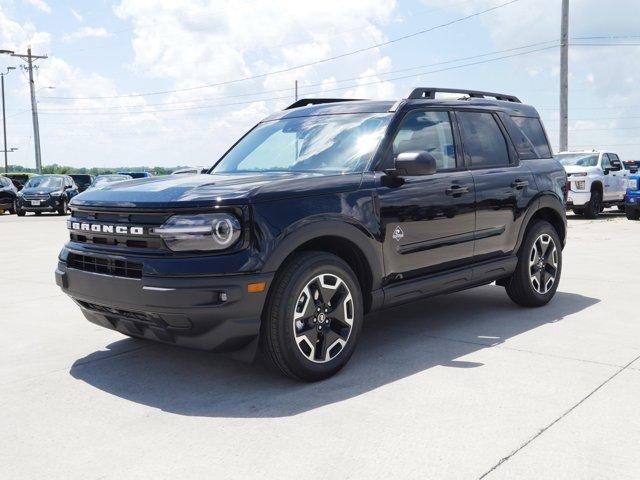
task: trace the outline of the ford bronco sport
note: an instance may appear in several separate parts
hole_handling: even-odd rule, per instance
[[[61,251],[55,275],[57,284],[77,303],[88,320],[131,336],[214,351],[238,350],[253,354],[260,347],[269,363],[288,376],[309,381],[327,378],[343,367],[355,350],[365,313],[429,296],[497,282],[518,305],[538,308],[551,300],[559,285],[566,232],[565,206],[566,173],[553,156],[537,111],[511,95],[418,87],[408,98],[397,102],[330,99],[303,99],[257,124],[203,175],[159,177],[128,181],[78,195],[71,201],[70,240]],[[436,98],[436,92],[459,93],[460,99]]]

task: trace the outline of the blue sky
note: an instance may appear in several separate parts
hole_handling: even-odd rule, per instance
[[[301,95],[393,99],[405,97],[414,86],[458,87],[512,93],[539,109],[553,144],[557,148],[559,0],[518,0],[506,6],[507,0],[367,0],[307,2],[293,1],[186,1],[142,0],[94,1],[0,0],[0,47],[23,52],[30,43],[36,53],[50,56],[38,62],[36,77],[39,101],[43,162],[77,166],[174,165],[211,165],[241,134],[266,115],[292,102],[294,81],[298,79]],[[640,0],[571,0],[570,109],[570,148],[604,148],[618,152],[625,158],[640,158],[640,115],[633,114],[640,105],[640,29],[635,18],[640,10]],[[10,163],[34,166],[28,90],[24,71],[14,70],[6,79],[9,146],[20,148],[10,157]],[[496,7],[492,11],[377,48],[373,46]],[[0,68],[19,65],[18,60],[0,55]],[[330,61],[322,60],[361,49],[365,51]],[[321,62],[304,68],[292,68],[314,62]]]

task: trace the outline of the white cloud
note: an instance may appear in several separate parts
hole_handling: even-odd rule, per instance
[[[72,15],[77,21],[81,22],[83,21],[83,17],[76,11],[72,8],[70,10]]]
[[[23,0],[24,2],[25,3],[30,5],[45,13],[51,13],[51,9],[49,5],[43,0]]]
[[[70,34],[64,35],[63,40],[65,43],[69,43],[86,38],[104,38],[112,36],[105,28],[101,27],[93,27],[85,26]]]

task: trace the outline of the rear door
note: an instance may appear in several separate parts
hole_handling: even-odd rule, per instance
[[[506,255],[514,250],[527,207],[535,196],[537,191],[535,180],[528,166],[520,161],[503,124],[497,114],[487,111],[459,110],[456,114],[460,127],[464,151],[465,161],[473,176],[476,193],[476,221],[474,259],[478,261]]]
[[[389,176],[377,192],[379,201],[381,221],[384,234],[384,258],[387,277],[391,281],[409,278],[440,271],[471,262],[473,257],[473,239],[475,227],[475,198],[473,178],[470,172],[465,169],[452,115],[447,110],[422,109],[409,111],[402,120],[389,147],[384,164],[384,168],[392,168],[394,159],[399,153],[422,150],[430,153],[436,158],[437,168],[436,174],[423,176],[410,176],[393,180]]]

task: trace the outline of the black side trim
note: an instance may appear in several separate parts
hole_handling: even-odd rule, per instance
[[[474,232],[467,232],[469,233],[458,234],[425,241],[416,242],[399,246],[397,251],[401,254],[407,254],[421,251],[430,250],[442,247],[449,246],[474,240]]]
[[[505,231],[506,227],[504,225],[500,227],[494,227],[482,230],[460,234],[424,241],[416,242],[399,246],[397,251],[401,254],[415,253],[421,251],[430,250],[442,247],[449,246],[479,239],[502,235]]]
[[[414,300],[444,293],[461,290],[488,283],[507,276],[514,272],[517,264],[517,257],[514,255],[469,266],[444,273],[435,274],[390,285],[384,288],[385,297],[384,302],[384,308],[394,306]]]

